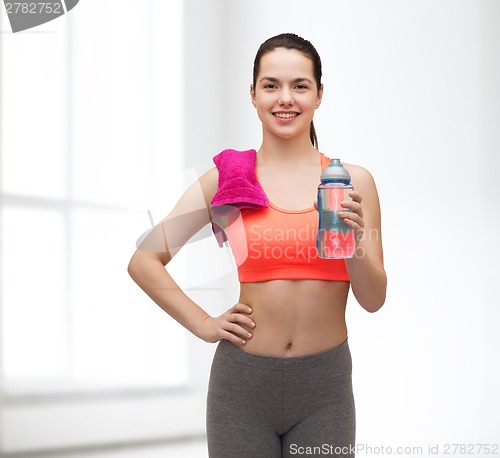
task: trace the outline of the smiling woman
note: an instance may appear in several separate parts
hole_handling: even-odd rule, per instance
[[[359,255],[352,259],[330,260],[319,258],[315,245],[318,221],[315,200],[321,173],[329,164],[329,158],[319,151],[313,118],[322,101],[321,62],[317,51],[310,42],[293,34],[282,34],[269,39],[260,46],[255,59],[250,95],[262,126],[262,142],[258,151],[225,150],[214,157],[215,167],[206,172],[181,197],[175,208],[149,235],[130,260],[129,273],[142,289],[163,309],[195,335],[206,342],[218,342],[211,370],[207,402],[207,433],[210,456],[218,458],[249,457],[287,457],[294,453],[291,446],[312,447],[325,443],[346,449],[355,443],[355,411],[351,377],[352,365],[348,343],[345,311],[350,285],[361,307],[371,312],[378,310],[385,301],[386,277],[384,270],[380,232],[380,210],[375,184],[369,172],[361,167],[346,163],[356,190],[344,206],[348,211],[341,217],[355,231]],[[208,223],[217,223],[230,244],[237,263],[240,294],[238,302],[220,316],[212,317],[181,290],[164,267],[190,238]],[[200,188],[205,211],[200,212]],[[363,236],[374,232],[378,237]]]
[[[257,54],[254,65],[253,82],[251,86],[251,95],[253,104],[256,108],[264,129],[268,128],[272,129],[273,124],[266,121],[266,116],[271,115],[284,125],[293,125],[295,131],[304,129],[308,127],[310,131],[310,137],[314,147],[318,147],[313,120],[314,113],[321,103],[323,88],[321,81],[321,61],[315,49],[307,49],[308,53],[304,53],[305,45],[292,48],[276,46],[270,54],[267,46],[277,44],[273,43],[268,43],[263,45]],[[296,117],[301,117],[300,122],[295,122]],[[282,44],[286,45],[286,39],[282,39]],[[261,68],[265,68],[265,72],[261,72]]]

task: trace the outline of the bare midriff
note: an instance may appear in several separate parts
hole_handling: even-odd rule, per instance
[[[241,348],[248,352],[265,355],[285,357],[301,356],[325,351],[339,345],[347,339],[345,316],[346,303],[350,285],[348,282],[340,281],[310,280],[271,280],[262,282],[240,283],[240,295],[239,302],[250,306],[252,310],[250,317],[256,324],[254,329],[247,328],[253,335]]]

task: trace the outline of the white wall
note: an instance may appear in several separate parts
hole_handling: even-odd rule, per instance
[[[495,204],[498,198],[499,101],[499,35],[500,3],[492,1],[330,1],[212,1],[208,20],[195,23],[202,28],[188,42],[186,58],[192,69],[199,63],[199,70],[188,78],[202,84],[186,94],[186,112],[196,115],[185,117],[188,163],[212,166],[208,159],[223,148],[259,148],[260,125],[248,98],[253,59],[258,45],[268,37],[283,32],[296,32],[314,43],[323,59],[325,95],[315,119],[322,153],[365,166],[376,177],[382,208],[385,261],[389,282],[386,306],[376,314],[366,314],[351,297],[348,312],[358,418],[358,442],[374,446],[424,446],[454,442],[491,443],[498,439],[498,365],[497,360],[499,311],[494,305],[495,257],[498,253],[495,232],[499,219]],[[186,2],[194,9],[204,2]]]
[[[382,207],[384,248],[389,284],[386,306],[376,314],[366,314],[352,298],[349,303],[348,320],[358,418],[357,442],[373,446],[426,446],[430,443],[491,443],[498,439],[499,379],[497,357],[499,312],[494,303],[495,260],[498,250],[495,234],[499,219],[495,204],[498,197],[498,165],[500,101],[499,33],[500,4],[493,0],[433,0],[283,1],[185,0],[184,142],[186,175],[199,174],[212,166],[211,157],[223,148],[258,148],[261,129],[248,95],[253,59],[258,46],[267,37],[286,31],[298,33],[314,43],[323,59],[325,96],[315,119],[321,152],[368,167],[377,181]],[[237,297],[236,274],[213,239],[205,240],[199,266],[192,266],[196,279],[188,293],[214,315],[233,304]],[[191,368],[197,368],[197,385],[205,387],[213,347],[191,339]],[[220,274],[215,276],[208,261],[213,260]],[[202,419],[192,421],[199,432]],[[202,281],[208,271],[212,280]]]

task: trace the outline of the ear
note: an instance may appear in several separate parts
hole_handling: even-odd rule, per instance
[[[322,83],[319,89],[317,97],[316,107],[317,109],[320,105],[322,100],[323,93],[323,89],[324,87]]]
[[[251,100],[254,107],[256,106],[255,99],[255,90],[253,84],[250,85],[250,90]]]

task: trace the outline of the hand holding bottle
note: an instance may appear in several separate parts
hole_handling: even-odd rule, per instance
[[[358,243],[362,237],[364,233],[364,224],[362,208],[361,204],[362,200],[362,197],[359,192],[353,190],[349,192],[349,196],[351,200],[342,201],[341,206],[346,209],[346,211],[342,211],[337,214],[344,220],[344,223],[348,224],[353,230],[355,234],[355,239]]]
[[[316,244],[319,256],[328,259],[344,259],[353,257],[357,242],[363,234],[364,225],[361,208],[361,195],[354,191],[349,173],[341,163],[339,159],[332,159],[330,165],[321,173],[321,183],[318,188],[318,202],[316,207],[319,213],[318,231]]]
[[[361,203],[362,201],[362,197],[359,192],[353,190],[348,193],[351,200],[342,201],[341,206],[347,210],[338,212],[339,217],[343,218],[344,222],[350,226],[355,231],[355,239],[359,242],[364,233],[364,223]],[[319,211],[318,208],[318,203],[316,200],[313,204],[314,208]]]

